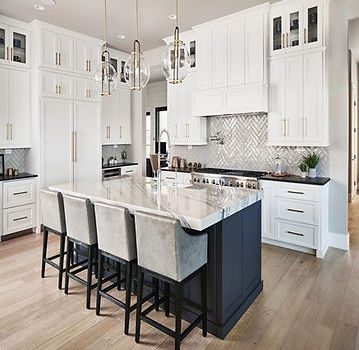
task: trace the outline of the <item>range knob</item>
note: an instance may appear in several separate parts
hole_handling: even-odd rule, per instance
[[[204,179],[203,178],[202,183],[206,183],[206,180]]]
[[[209,183],[209,179],[206,179],[206,183],[208,184]]]
[[[224,185],[224,180],[220,180],[219,184],[222,186]]]
[[[246,186],[249,190],[250,189],[252,188],[252,184],[251,183],[247,183]]]
[[[240,187],[240,184],[237,180],[236,185],[238,187]]]
[[[212,184],[216,184],[215,180],[213,178],[212,183]]]

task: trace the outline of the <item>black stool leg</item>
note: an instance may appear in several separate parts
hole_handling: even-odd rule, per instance
[[[120,262],[117,261],[116,263],[117,271],[117,290],[120,291],[121,289],[121,266]]]
[[[155,310],[158,311],[159,311],[159,282],[158,278],[153,277],[152,280],[153,287],[153,291],[155,294],[154,298],[155,306]]]
[[[93,246],[89,246],[88,249],[88,263],[87,272],[86,299],[86,308],[89,309],[90,309],[91,303],[91,294],[92,276],[93,256]]]
[[[140,320],[142,309],[142,305],[143,285],[143,281],[144,275],[142,269],[139,267],[137,267],[138,274],[137,277],[137,296],[136,317],[136,322],[135,339],[136,343],[140,343],[140,332],[141,318]]]
[[[42,259],[41,276],[43,279],[45,276],[45,260],[47,256],[47,252],[48,238],[48,232],[45,228],[43,236],[43,242]]]
[[[66,237],[65,234],[61,234],[60,239],[60,251],[59,264],[59,268],[58,285],[58,289],[60,290],[62,289],[62,285],[64,264],[64,257],[65,245],[65,241]]]
[[[101,297],[100,292],[102,289],[102,284],[103,266],[103,257],[101,252],[99,249],[98,256],[98,279],[96,304],[96,315],[100,316]]]
[[[182,311],[182,286],[179,282],[175,287],[176,300],[175,305],[175,317],[176,319],[175,324],[176,322],[175,331],[175,350],[179,350],[180,349],[181,337],[181,331]]]
[[[164,285],[164,289],[165,305],[165,316],[168,317],[169,317],[169,290],[170,286],[169,283],[165,282]]]
[[[127,336],[128,335],[129,331],[130,309],[131,301],[132,273],[132,264],[131,262],[127,262],[126,267],[126,298],[125,302],[126,306],[125,313],[125,319],[124,332]]]
[[[65,294],[68,294],[69,281],[69,277],[68,274],[70,271],[70,262],[73,252],[73,242],[68,239],[67,242],[67,250],[66,261],[65,280],[65,291],[64,289]]]
[[[204,337],[208,336],[207,335],[207,267],[206,265],[202,268],[201,275],[201,295],[202,321],[202,332]]]

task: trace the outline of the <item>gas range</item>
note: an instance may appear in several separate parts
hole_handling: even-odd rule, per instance
[[[252,189],[259,189],[259,183],[258,179],[268,173],[263,172],[240,170],[236,170],[216,168],[205,168],[203,169],[199,169],[192,173],[192,183],[198,183],[214,185],[223,186],[238,187]]]

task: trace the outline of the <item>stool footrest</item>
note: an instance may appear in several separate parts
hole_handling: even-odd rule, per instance
[[[155,328],[172,337],[173,338],[175,338],[175,332],[169,328],[146,316],[141,314],[140,319],[144,321],[149,324]]]
[[[199,324],[202,320],[203,319],[203,315],[201,313],[181,334],[180,337],[181,341]]]
[[[81,267],[76,270],[75,270],[68,272],[74,275],[76,275],[76,274],[85,270],[89,267],[88,266],[86,263],[86,265]]]
[[[154,303],[152,304],[146,309],[141,313],[141,316],[145,316],[151,312],[152,311],[156,309],[156,307],[160,305],[166,301],[166,299],[167,298],[163,297],[158,300],[158,303]],[[148,300],[156,294],[153,292],[143,298],[143,302],[147,301]]]
[[[67,272],[68,276],[77,282],[81,284],[86,286],[87,284],[87,282],[83,279],[77,276],[70,272]],[[97,283],[95,283],[91,285],[90,288],[93,289],[97,287]]]

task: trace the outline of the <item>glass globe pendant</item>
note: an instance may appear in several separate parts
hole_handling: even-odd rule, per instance
[[[173,41],[168,44],[163,54],[162,61],[162,69],[165,76],[167,80],[170,84],[177,84],[181,83],[185,79],[188,74],[190,66],[190,58],[189,53],[186,46],[183,41],[180,40],[180,34],[178,22],[179,17],[178,4],[178,0],[176,0],[176,25],[174,33],[174,37]]]
[[[125,64],[125,79],[128,86],[133,90],[141,91],[147,84],[149,80],[150,76],[150,69],[148,64],[144,57],[143,53],[141,51],[141,47],[140,43],[138,39],[138,4],[138,0],[136,0],[136,10],[135,8],[136,16],[136,39],[134,42],[134,49]]]
[[[135,40],[134,45],[134,50],[129,57],[126,62],[125,67],[125,78],[126,82],[131,89],[139,91],[143,89],[147,84],[149,80],[150,76],[150,70],[149,66],[142,53],[140,49],[140,42],[137,40]]]
[[[103,53],[104,60],[97,69],[95,73],[95,80],[102,97],[103,96],[107,96],[112,94],[116,90],[118,82],[116,69],[111,65],[110,60],[110,54],[106,49]]]
[[[107,2],[108,1],[104,0],[104,43],[102,57],[102,61],[96,71],[94,76],[97,87],[100,92],[101,96],[107,96],[112,94],[112,92],[116,90],[118,81],[116,69],[111,65],[110,54],[107,49],[108,42],[107,41]]]
[[[167,80],[170,84],[177,84],[181,83],[185,79],[188,74],[190,65],[190,57],[187,48],[183,42],[179,38],[179,29],[177,26],[175,29],[174,40],[167,45],[162,58],[162,69],[165,76]]]

